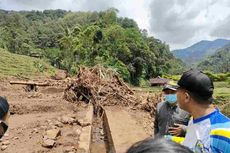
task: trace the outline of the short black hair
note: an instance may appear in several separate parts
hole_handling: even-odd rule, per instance
[[[0,96],[0,119],[4,119],[2,118],[7,114],[9,110],[9,106],[8,102],[6,98]]]
[[[213,97],[205,97],[207,98],[202,97],[195,93],[188,91],[187,90],[188,93],[191,97],[193,99],[199,104],[212,104],[214,100]]]
[[[149,138],[142,141],[140,141],[134,144],[128,149],[126,153],[193,153],[190,149],[184,146],[166,139],[162,138]]]

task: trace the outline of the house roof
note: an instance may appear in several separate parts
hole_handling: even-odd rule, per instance
[[[153,84],[166,84],[169,80],[165,78],[161,78],[159,75],[158,77],[150,79],[150,83]]]

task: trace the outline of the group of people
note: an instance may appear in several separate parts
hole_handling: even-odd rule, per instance
[[[230,119],[219,111],[220,110],[213,105],[213,98],[214,86],[212,80],[207,75],[200,71],[191,69],[191,70],[184,72],[177,84],[170,82],[162,89],[165,96],[165,101],[158,103],[156,111],[154,126],[154,138],[147,139],[139,142],[130,147],[127,153],[156,153],[154,152],[163,153],[170,153],[183,152],[188,153],[192,152],[197,153],[230,153]]]

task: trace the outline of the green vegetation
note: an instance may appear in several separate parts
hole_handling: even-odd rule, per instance
[[[211,41],[203,40],[194,44],[191,46],[184,49],[180,49],[172,51],[175,56],[175,57],[179,58],[185,62],[188,67],[196,67],[197,64],[203,60],[207,58],[207,56],[209,56],[215,54],[218,50],[227,45],[230,43],[230,41],[225,39],[218,39]]]
[[[229,73],[230,71],[230,44],[226,46],[218,51],[213,55],[209,57],[205,60],[200,63],[197,67],[202,70],[211,71],[215,73]]]
[[[47,59],[55,67],[68,70],[69,73],[73,74],[77,72],[79,66],[93,66],[97,64],[100,64],[106,67],[110,67],[117,71],[124,79],[126,81],[136,85],[145,84],[145,80],[148,80],[149,78],[165,74],[180,74],[184,69],[184,65],[182,61],[175,58],[169,50],[169,46],[168,45],[153,37],[148,37],[147,31],[139,29],[135,21],[132,19],[117,17],[117,9],[110,9],[102,12],[69,12],[61,10],[46,10],[42,12],[38,11],[23,11],[17,12],[0,10],[0,48],[3,48],[13,53],[31,56],[35,54]],[[42,65],[36,63],[35,65],[41,69],[43,69]]]
[[[170,75],[166,74],[161,77],[166,78],[170,80],[177,81],[181,78],[181,75]]]
[[[26,56],[21,55],[13,54],[2,49],[0,49],[0,55],[1,53],[0,60],[0,77],[14,76],[27,77],[31,77],[41,75],[50,75],[54,73],[55,71],[55,69],[46,62],[42,60]]]
[[[219,73],[215,74],[209,71],[204,71],[204,73],[208,75],[213,81],[228,81],[230,77],[230,72],[226,73]]]
[[[215,101],[216,104],[221,105],[225,104],[226,102],[230,102],[230,84],[228,82],[224,81],[220,82],[214,82],[214,88],[215,86],[214,92],[214,96],[216,100]]]
[[[229,83],[225,81],[222,81],[218,82],[214,82],[214,88],[215,86],[214,93],[214,104],[217,105],[217,106],[223,113],[229,117],[230,117],[230,83]]]
[[[230,116],[230,102],[229,102],[226,104],[225,105],[222,110],[223,114],[226,114],[229,118]]]

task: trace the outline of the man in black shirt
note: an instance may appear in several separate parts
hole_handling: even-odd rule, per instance
[[[154,124],[154,135],[162,136],[166,135],[179,136],[185,136],[186,126],[188,123],[190,116],[188,113],[178,107],[177,103],[176,92],[176,83],[172,82],[170,82],[166,85],[165,85],[162,91],[163,91],[165,99],[165,101],[158,103],[156,111],[156,114]]]

